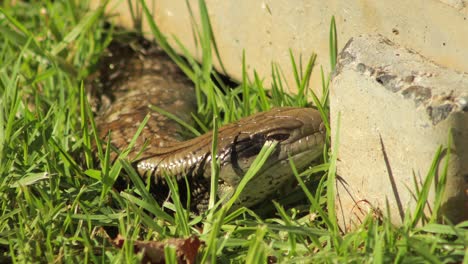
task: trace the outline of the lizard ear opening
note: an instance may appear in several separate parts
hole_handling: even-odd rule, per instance
[[[260,152],[264,145],[269,139],[264,135],[257,134],[250,137],[247,137],[237,141],[237,138],[233,143],[230,149],[230,160],[232,168],[237,175],[244,175],[246,171],[250,168],[250,166]]]
[[[254,135],[253,137],[248,137],[244,139],[239,141],[235,141],[233,145],[232,146],[231,155],[236,154],[233,156],[240,157],[251,157],[257,155],[260,151],[266,141],[266,138],[258,135]]]
[[[285,140],[289,139],[290,135],[286,133],[278,133],[270,135],[267,136],[267,140],[281,141],[285,141]]]

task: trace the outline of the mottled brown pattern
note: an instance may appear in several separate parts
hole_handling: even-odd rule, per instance
[[[196,111],[196,100],[193,85],[189,80],[160,48],[143,42],[134,43],[134,48],[114,42],[110,46],[106,55],[101,62],[101,69],[94,85],[95,89],[100,88],[96,93],[100,93],[98,100],[95,104],[98,112],[96,120],[101,139],[106,139],[106,135],[111,131],[111,143],[119,149],[125,148],[133,137],[145,116],[150,113],[151,117],[137,141],[134,150],[130,155],[131,159],[141,149],[145,141],[150,142],[151,147],[165,146],[182,139],[179,134],[181,127],[176,122],[157,112],[150,109],[148,105],[155,105],[169,112],[174,113],[186,122],[191,123],[191,113]]]

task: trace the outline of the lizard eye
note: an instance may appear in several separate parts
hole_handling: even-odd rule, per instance
[[[267,137],[267,140],[272,140],[279,141],[281,141],[279,142],[284,141],[288,139],[290,135],[285,133],[279,133],[277,134],[268,135]]]

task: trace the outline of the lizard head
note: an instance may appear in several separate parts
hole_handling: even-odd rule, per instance
[[[240,197],[238,203],[247,206],[253,205],[263,200],[275,192],[283,185],[294,177],[290,164],[290,159],[299,171],[303,170],[322,154],[325,140],[325,130],[322,120],[318,111],[311,108],[303,108],[283,107],[254,115],[222,128],[218,135],[220,150],[218,157],[221,161],[218,197],[229,196],[249,169],[262,148],[266,145],[270,145],[276,142],[276,146],[261,168],[245,188]]]

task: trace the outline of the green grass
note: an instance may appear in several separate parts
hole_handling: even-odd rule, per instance
[[[369,263],[395,262],[402,263],[467,263],[466,253],[468,223],[453,225],[436,224],[435,215],[427,217],[422,214],[428,191],[435,174],[435,165],[428,173],[427,181],[416,194],[418,201],[414,216],[408,217],[402,227],[393,227],[387,219],[380,220],[369,216],[356,231],[341,235],[333,216],[335,164],[337,158],[324,149],[323,162],[296,177],[303,192],[301,202],[292,207],[286,206],[289,198],[276,202],[264,211],[241,208],[233,211],[228,210],[233,200],[221,205],[213,199],[210,203],[212,209],[200,216],[190,214],[177,198],[177,186],[170,181],[174,204],[159,205],[148,191],[148,187],[125,159],[126,151],[121,152],[119,162],[110,165],[108,152],[99,149],[99,160],[95,161],[90,151],[95,138],[93,120],[82,86],[83,80],[95,69],[97,61],[110,40],[125,34],[105,25],[102,10],[88,11],[86,1],[34,1],[13,3],[7,0],[3,2],[0,11],[0,212],[0,262],[107,262],[126,263],[137,262],[141,256],[133,252],[133,240],[159,240],[171,237],[198,236],[205,244],[198,255],[201,261],[264,263],[271,259],[283,263],[313,262],[318,263],[364,262]],[[262,81],[264,77],[253,71],[253,79],[248,79],[245,65],[249,58],[243,57],[244,76],[241,85],[229,87],[213,69],[212,62],[219,59],[215,50],[206,8],[200,0],[202,27],[193,29],[204,60],[198,64],[177,40],[187,59],[183,59],[174,52],[156,26],[151,24],[154,35],[159,43],[195,84],[200,110],[194,116],[202,132],[247,115],[276,106],[291,105],[305,106],[312,102],[319,108],[324,118],[328,117],[328,92],[329,76],[321,68],[323,97],[318,99],[310,91],[309,77],[314,67],[315,55],[303,61],[290,55],[298,95],[285,95],[286,86],[281,65],[272,64],[272,90],[267,92]],[[105,236],[102,227],[110,227],[127,239],[121,249],[114,248]],[[117,177],[125,172],[133,183],[133,188],[120,192],[115,191],[112,186]],[[333,68],[336,60],[336,32],[333,25],[330,31],[330,59]],[[219,107],[225,115],[216,116]],[[435,194],[441,198],[442,188]],[[166,255],[174,256],[169,248]],[[241,184],[248,182],[249,174]],[[435,210],[441,206],[436,201]],[[215,161],[212,169],[216,173]]]

